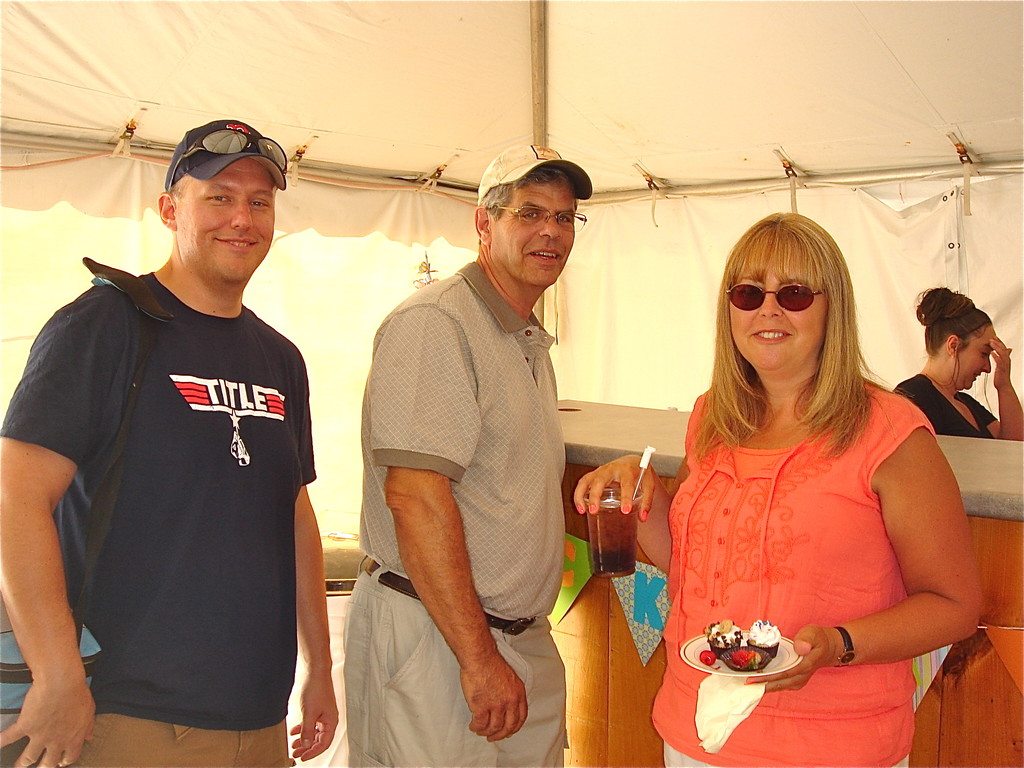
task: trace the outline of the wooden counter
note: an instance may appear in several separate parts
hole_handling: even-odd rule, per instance
[[[1024,762],[1022,743],[1023,698],[1005,665],[1020,664],[1024,621],[1024,444],[939,436],[939,442],[957,477],[967,510],[985,594],[981,625],[1000,632],[1006,661],[998,655],[985,628],[955,646],[918,709],[911,766],[1021,766]],[[568,692],[567,716],[570,746],[567,766],[662,766],[662,743],[650,722],[651,706],[665,668],[665,647],[662,642],[646,667],[641,662],[610,580],[592,578],[553,633],[566,665]],[[562,400],[560,407],[568,464],[563,482],[563,501],[567,532],[586,539],[586,523],[571,506],[571,495],[579,477],[593,467],[627,453],[640,453],[647,444],[657,449],[652,465],[662,476],[674,476],[682,457],[687,413]]]

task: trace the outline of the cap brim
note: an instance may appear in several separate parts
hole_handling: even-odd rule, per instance
[[[202,180],[208,180],[214,177],[231,164],[241,159],[250,158],[260,161],[267,169],[275,185],[282,190],[286,189],[286,179],[280,168],[269,159],[259,154],[248,152],[223,155],[208,153],[209,158],[203,162],[188,169],[183,175],[189,175]]]
[[[593,193],[593,186],[588,174],[581,167],[570,161],[562,160],[551,160],[538,164],[537,167],[544,166],[550,166],[555,167],[565,172],[569,177],[573,185],[576,199],[585,200],[590,198]]]

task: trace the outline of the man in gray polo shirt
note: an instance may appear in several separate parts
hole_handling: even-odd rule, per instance
[[[564,529],[559,488],[565,460],[549,348],[553,341],[531,310],[562,272],[584,217],[576,213],[577,201],[592,196],[591,180],[579,166],[542,147],[515,147],[499,155],[483,174],[475,217],[479,240],[479,257],[452,277],[418,291],[386,317],[375,338],[374,357],[364,396],[362,438],[364,469],[361,540],[367,556],[349,605],[345,642],[345,674],[351,765],[484,766],[547,766],[563,764],[565,691],[564,671],[547,622],[561,583]]]

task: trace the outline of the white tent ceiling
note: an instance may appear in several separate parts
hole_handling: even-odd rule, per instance
[[[545,2],[3,2],[2,6],[2,136],[4,166],[38,162],[40,158],[110,151],[129,120],[136,121],[132,153],[165,158],[185,129],[227,115],[250,121],[292,151],[309,144],[300,171],[420,183],[444,165],[439,184],[457,192],[474,188],[490,158],[509,144],[529,143],[535,134],[590,170],[599,192],[649,191],[638,165],[664,190],[695,191],[786,181],[780,154],[796,167],[799,181],[879,179],[891,173],[949,175],[961,168],[951,133],[983,172],[1020,171],[1022,164],[1022,7],[1022,2],[610,2],[555,0]]]

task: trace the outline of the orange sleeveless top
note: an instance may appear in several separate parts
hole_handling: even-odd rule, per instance
[[[736,728],[720,752],[710,755],[701,748],[694,721],[698,687],[707,674],[686,665],[679,655],[680,646],[713,622],[730,619],[745,629],[757,619],[770,620],[789,639],[807,623],[834,626],[889,607],[906,597],[898,563],[886,533],[877,496],[870,487],[874,470],[917,428],[933,429],[920,410],[903,397],[872,388],[872,409],[868,426],[856,444],[839,457],[827,457],[818,442],[809,441],[782,450],[716,449],[698,463],[693,459],[692,442],[704,408],[699,397],[688,425],[686,442],[689,475],[676,494],[668,515],[673,545],[669,582],[672,605],[665,632],[669,664],[654,705],[653,722],[661,737],[675,749],[698,760],[722,766],[781,765],[893,766],[910,753],[913,730],[912,696],[915,686],[910,662],[819,669],[802,690],[766,693],[751,715]]]

